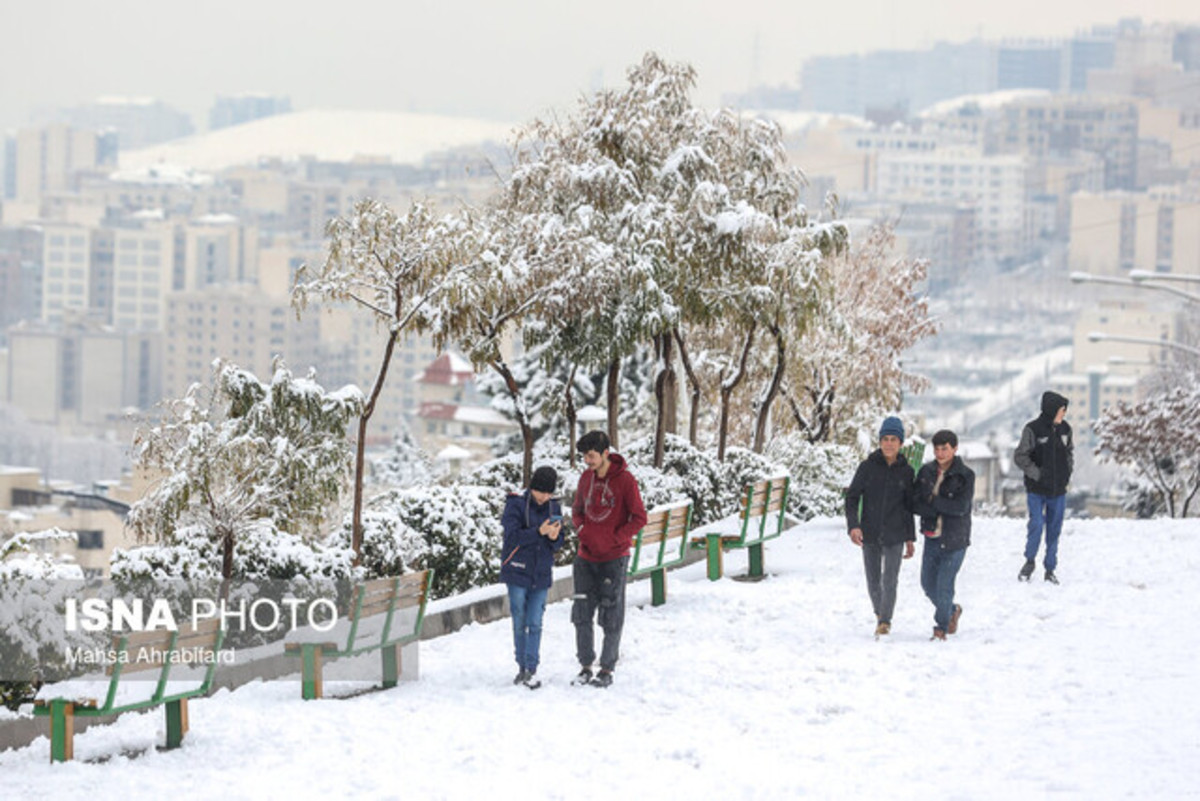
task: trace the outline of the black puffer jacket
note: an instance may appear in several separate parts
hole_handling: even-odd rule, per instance
[[[1073,469],[1073,436],[1071,427],[1065,420],[1056,426],[1053,421],[1059,409],[1067,407],[1069,401],[1057,393],[1046,391],[1042,397],[1040,416],[1026,424],[1014,455],[1014,461],[1024,474],[1024,482],[1028,492],[1049,497],[1065,495]]]
[[[940,537],[929,542],[930,547],[935,544],[944,551],[954,551],[968,547],[970,543],[971,519],[975,481],[975,473],[962,462],[961,457],[955,456],[947,470],[935,496],[934,491],[938,476],[938,465],[935,460],[925,464],[917,475],[914,504],[916,512],[921,518],[921,532],[936,530],[939,516],[942,524]]]
[[[913,501],[914,472],[907,459],[899,455],[890,466],[879,449],[860,464],[846,493],[845,510],[848,531],[858,527],[862,530],[864,543],[890,545],[915,540]],[[859,507],[860,498],[863,502],[860,518]]]

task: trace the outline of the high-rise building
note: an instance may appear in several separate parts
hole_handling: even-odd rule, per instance
[[[1097,28],[1086,34],[1080,34],[1068,41],[1067,45],[1068,55],[1068,90],[1079,94],[1088,90],[1088,73],[1094,70],[1110,69],[1114,62],[1115,54],[1116,28]]]
[[[9,328],[8,402],[17,407],[30,421],[68,427],[96,425],[119,419],[129,408],[148,409],[161,398],[158,333],[120,332],[94,321],[73,318],[64,324],[22,323]]]
[[[116,149],[112,146],[113,134],[75,127],[61,123],[52,123],[44,126],[19,130],[16,137],[14,195],[17,200],[35,204],[47,193],[72,191],[77,189],[79,173],[116,165]]]
[[[169,223],[152,220],[143,225],[112,229],[113,251],[113,301],[112,324],[121,331],[162,331],[166,312],[165,297],[175,289],[175,235],[173,227]]]
[[[1053,92],[1061,91],[1064,87],[1063,72],[1064,51],[1060,43],[1023,40],[1000,44],[996,51],[996,90],[1017,89],[1043,89]]]
[[[118,143],[121,150],[134,150],[192,134],[195,129],[188,115],[155,98],[107,96],[76,107],[57,109],[49,113],[50,119],[83,129],[115,132],[114,145]]]

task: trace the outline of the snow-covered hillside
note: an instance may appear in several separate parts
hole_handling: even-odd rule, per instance
[[[1023,520],[979,520],[960,579],[961,629],[947,642],[930,642],[932,608],[918,589],[918,558],[905,563],[892,635],[877,643],[857,552],[834,519],[802,525],[767,545],[765,582],[708,581],[701,563],[670,575],[668,604],[650,608],[648,582],[633,584],[617,681],[609,690],[569,686],[576,668],[568,603],[548,608],[539,691],[512,686],[511,636],[506,620],[421,644],[421,680],[346,700],[302,702],[296,682],[260,683],[191,703],[191,730],[182,749],[162,753],[162,711],[133,716],[77,736],[75,763],[51,766],[47,740],[0,756],[5,798],[69,797],[85,790],[91,799],[188,797],[253,798],[758,798],[1180,798],[1196,793],[1194,766],[1200,755],[1200,701],[1194,620],[1200,619],[1200,596],[1194,585],[1200,562],[1200,521],[1068,521],[1060,551],[1061,586],[1017,583],[1024,533]],[[745,574],[744,553],[727,559],[729,573]]]
[[[121,154],[121,170],[134,170],[160,164],[179,165],[199,170],[216,171],[232,166],[257,163],[261,158],[280,158],[289,162],[305,156],[327,161],[352,161],[357,158],[388,157],[395,163],[418,164],[431,153],[490,141],[500,143],[507,141],[514,126],[500,122],[426,114],[317,109],[278,115]]]

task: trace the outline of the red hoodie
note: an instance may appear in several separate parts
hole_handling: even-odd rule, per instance
[[[647,516],[636,480],[628,470],[625,460],[618,454],[609,452],[609,469],[604,478],[598,477],[593,469],[586,470],[580,478],[572,507],[572,521],[580,540],[578,557],[590,562],[606,562],[629,555],[633,538],[647,522]]]

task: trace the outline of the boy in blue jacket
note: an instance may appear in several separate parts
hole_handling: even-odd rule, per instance
[[[955,602],[955,581],[970,543],[975,474],[957,455],[958,440],[954,431],[940,430],[933,437],[935,460],[925,464],[916,476],[915,509],[920,518],[920,528],[926,539],[921,572],[921,586],[935,608],[932,640],[946,640],[946,635],[956,633],[963,607]]]
[[[514,651],[519,670],[513,682],[535,690],[542,685],[535,675],[538,667],[543,615],[552,577],[554,554],[563,545],[561,502],[553,496],[557,486],[557,474],[553,467],[543,466],[534,471],[527,491],[509,494],[501,521],[504,533],[500,578],[507,586],[513,627]]]

